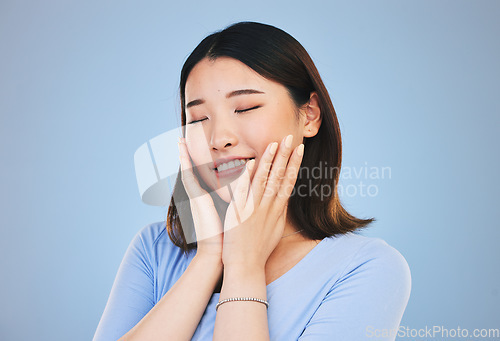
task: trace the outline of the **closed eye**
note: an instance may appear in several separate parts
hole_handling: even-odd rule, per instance
[[[236,113],[240,113],[247,112],[252,110],[257,109],[261,107],[261,105],[258,105],[250,108],[239,110],[235,110]],[[192,124],[200,122],[205,120],[209,118],[206,117],[205,118],[197,120],[194,120],[187,123],[188,124]]]
[[[249,111],[260,108],[261,106],[262,105],[258,105],[247,109],[237,110],[235,110],[236,113],[240,113]]]
[[[207,119],[207,117],[205,117],[205,118],[197,120],[194,120],[187,123],[188,124],[192,124],[197,123],[203,121]]]

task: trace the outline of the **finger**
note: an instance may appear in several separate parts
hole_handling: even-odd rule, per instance
[[[273,162],[271,170],[269,175],[264,193],[261,204],[265,204],[270,206],[275,199],[278,192],[286,171],[287,165],[291,155],[292,147],[293,135],[289,135],[284,138],[279,148],[275,158]]]
[[[251,190],[254,206],[257,207],[260,202],[265,189],[267,180],[276,151],[278,147],[278,142],[272,142],[267,146],[266,150],[263,155],[256,170],[252,181]]]
[[[304,146],[305,145],[301,144],[295,148],[293,152],[287,167],[285,175],[275,199],[273,202],[272,210],[282,211],[284,206],[286,208],[288,200],[292,192],[296,182],[301,163],[303,158]]]
[[[249,192],[248,194],[245,208],[243,210],[243,216],[246,217],[250,217],[254,212],[255,205],[254,202],[255,202],[254,197],[253,191],[251,187],[250,186]]]
[[[286,222],[287,215],[287,211],[288,207],[289,206],[285,205],[283,210],[281,210],[281,213],[278,218],[278,222],[280,220],[284,223]],[[284,228],[284,224],[283,225]]]
[[[206,191],[202,189],[196,176],[193,170],[194,170],[188,150],[186,145],[184,139],[180,139],[178,144],[179,148],[179,156],[181,167],[181,179],[183,183],[187,193],[190,198],[194,198],[202,195],[206,193]]]
[[[242,214],[246,204],[249,190],[250,182],[250,172],[252,169],[255,162],[254,159],[247,162],[244,170],[237,180],[229,184],[231,196],[231,200],[235,203],[233,205],[237,215],[239,223],[246,218],[242,216]]]

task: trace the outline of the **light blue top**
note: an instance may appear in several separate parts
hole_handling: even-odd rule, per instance
[[[411,285],[410,269],[404,257],[394,248],[381,239],[349,233],[344,235],[325,238],[290,270],[267,286],[268,322],[271,340],[289,341],[294,340],[306,341],[357,340],[394,340],[410,295]],[[172,243],[165,228],[165,222],[158,222],[146,226],[137,233],[129,246],[121,263],[106,306],[93,341],[115,341],[135,326],[166,293],[181,276],[196,253],[192,251],[189,256],[183,256],[179,248]],[[215,307],[220,296],[217,292],[211,298],[192,340],[212,340],[216,313]]]

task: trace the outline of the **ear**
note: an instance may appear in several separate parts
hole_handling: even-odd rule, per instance
[[[321,111],[319,104],[319,98],[316,92],[312,92],[310,96],[309,102],[305,104],[305,109],[303,109],[305,112],[305,120],[303,132],[303,137],[311,137],[315,136],[318,132],[320,127],[322,118]]]

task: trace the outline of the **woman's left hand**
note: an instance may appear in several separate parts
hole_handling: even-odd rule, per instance
[[[224,224],[224,233],[222,259],[225,268],[232,266],[250,266],[264,269],[270,255],[278,244],[283,234],[287,215],[287,204],[295,184],[302,159],[304,148],[302,144],[292,150],[292,134],[282,140],[280,145],[276,142],[269,144],[259,164],[252,181],[250,181],[250,174],[255,164],[255,160],[248,161],[245,170],[235,183],[231,184],[232,194],[232,199],[227,211]]]

